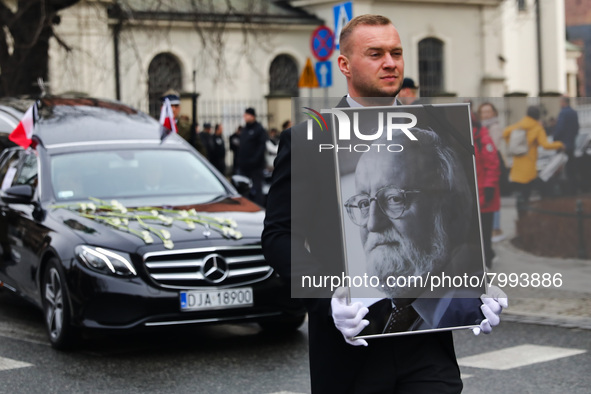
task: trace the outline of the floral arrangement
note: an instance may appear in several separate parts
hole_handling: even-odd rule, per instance
[[[184,223],[186,231],[191,231],[196,228],[195,223],[204,226],[206,230],[204,234],[208,236],[213,229],[227,238],[238,239],[242,238],[242,234],[236,229],[237,225],[235,220],[198,214],[195,209],[185,210],[179,210],[150,207],[144,207],[128,208],[116,200],[106,201],[97,198],[89,197],[92,202],[88,203],[79,203],[67,205],[56,205],[52,208],[63,208],[78,212],[80,216],[108,225],[119,230],[133,234],[143,239],[146,244],[150,244],[154,242],[153,234],[161,239],[165,248],[170,249],[174,247],[170,233],[167,229],[154,227],[153,225],[171,226],[176,223]],[[129,227],[130,221],[136,221],[143,230],[139,231]]]

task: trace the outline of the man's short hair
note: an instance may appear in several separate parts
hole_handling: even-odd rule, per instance
[[[364,14],[354,18],[345,25],[341,31],[339,39],[340,50],[345,56],[348,52],[348,43],[350,36],[355,28],[360,25],[373,26],[378,26],[393,25],[390,19],[386,17],[380,15],[368,14]]]
[[[562,101],[566,106],[570,106],[570,97],[568,96],[562,96],[561,99]]]

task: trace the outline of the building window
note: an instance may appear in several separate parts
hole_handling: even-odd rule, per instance
[[[517,3],[518,11],[526,11],[527,9],[527,7],[526,0],[517,0]]]
[[[169,89],[174,89],[180,92],[182,88],[182,78],[181,67],[176,57],[168,53],[162,53],[155,56],[151,62],[148,69],[148,84],[149,106],[149,113],[158,119],[161,105],[160,96]]]
[[[419,77],[420,95],[423,97],[431,97],[444,92],[444,73],[443,48],[444,44],[441,40],[434,38],[427,38],[419,41]]]
[[[290,55],[282,54],[275,57],[270,66],[269,73],[269,92],[270,96],[283,96],[296,97],[299,95],[298,84],[299,77],[298,68],[295,60]]]

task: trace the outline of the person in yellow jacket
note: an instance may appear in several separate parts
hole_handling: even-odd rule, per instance
[[[520,211],[528,204],[531,193],[532,183],[537,177],[537,169],[536,165],[538,154],[538,146],[548,149],[563,150],[564,146],[560,141],[548,142],[545,131],[542,125],[539,121],[540,117],[540,109],[536,106],[530,106],[527,110],[527,115],[516,123],[509,126],[504,129],[503,136],[508,146],[510,136],[513,130],[520,129],[526,130],[527,141],[529,149],[527,153],[523,155],[513,157],[513,164],[509,175],[509,179],[512,183],[514,189],[517,193],[517,205],[518,211]]]

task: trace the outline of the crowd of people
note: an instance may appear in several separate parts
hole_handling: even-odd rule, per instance
[[[532,193],[537,188],[542,193],[546,179],[541,180],[538,162],[538,152],[539,148],[564,152],[565,156],[563,161],[555,161],[547,164],[550,176],[561,177],[565,180],[561,193],[566,196],[575,194],[579,191],[578,172],[574,157],[575,143],[579,130],[578,113],[571,107],[569,97],[564,96],[560,98],[561,109],[549,135],[541,120],[543,110],[538,104],[527,107],[525,115],[518,121],[503,128],[500,123],[498,111],[491,102],[482,102],[473,116],[474,138],[476,157],[477,177],[479,186],[482,232],[487,266],[491,267],[494,254],[490,244],[504,239],[500,226],[499,196],[515,194],[518,215],[523,215],[528,209]]]
[[[575,194],[578,189],[578,176],[574,158],[575,141],[578,134],[579,126],[577,113],[571,106],[569,97],[562,97],[560,101],[561,109],[551,128],[545,127],[541,120],[540,106],[528,106],[526,115],[518,122],[503,128],[497,108],[490,102],[482,102],[472,114],[473,135],[479,192],[481,219],[486,265],[490,269],[495,255],[491,244],[505,239],[500,224],[500,195],[515,194],[519,213],[523,213],[539,180],[537,167],[538,147],[557,150],[565,153],[567,158],[564,171],[565,185],[564,194]],[[162,101],[166,98],[170,101],[179,134],[190,143],[222,174],[228,176],[239,174],[251,179],[253,185],[249,198],[263,206],[267,203],[263,191],[263,184],[270,181],[278,150],[280,131],[273,127],[267,132],[257,119],[255,108],[246,108],[244,114],[244,125],[240,125],[226,142],[222,124],[217,124],[212,128],[211,123],[205,122],[200,132],[198,123],[193,127],[187,118],[180,116],[180,97],[177,91],[169,90],[163,94]],[[400,104],[408,105],[422,104],[418,95],[419,87],[412,78],[407,77],[402,80],[401,89],[397,96]],[[516,155],[510,151],[511,136],[514,130],[525,130],[525,153]],[[229,169],[226,165],[226,156],[230,151],[232,155],[232,164]],[[291,128],[291,123],[288,119],[282,125],[281,131]]]
[[[208,122],[203,123],[203,130],[199,131],[199,123],[192,126],[187,118],[179,115],[181,102],[179,93],[171,89],[164,93],[161,98],[163,102],[166,98],[171,106],[176,125],[177,133],[193,146],[201,154],[224,176],[241,175],[248,177],[252,182],[252,187],[249,197],[260,205],[265,206],[265,197],[263,191],[263,183],[272,173],[274,160],[277,154],[279,138],[279,132],[275,127],[268,131],[257,120],[256,110],[252,107],[246,108],[243,115],[244,125],[240,125],[233,134],[229,136],[227,145],[223,132],[223,125],[218,123],[212,128],[212,124]],[[226,165],[226,157],[229,150],[232,154],[232,166],[228,169]],[[288,120],[282,124],[282,130],[288,129],[292,123]]]

